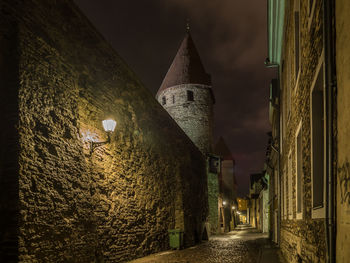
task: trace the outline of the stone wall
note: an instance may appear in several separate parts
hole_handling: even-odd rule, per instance
[[[300,1],[300,45],[301,49],[300,54],[300,74],[298,80],[295,73],[295,63],[294,56],[295,52],[294,43],[294,7],[296,0],[288,2],[287,10],[285,18],[285,32],[283,49],[281,74],[282,96],[282,104],[281,108],[282,112],[283,124],[282,130],[281,175],[282,180],[281,185],[287,185],[283,192],[292,193],[285,199],[282,198],[282,205],[286,202],[285,208],[292,213],[288,216],[281,216],[281,248],[284,255],[288,262],[298,262],[298,260],[302,260],[306,262],[324,262],[325,258],[324,216],[320,218],[312,217],[311,154],[310,100],[310,93],[312,85],[316,72],[316,68],[321,58],[323,45],[322,30],[322,1],[314,1],[315,4],[312,19],[309,18],[308,5],[308,1]],[[296,164],[295,139],[298,126],[302,121],[302,178],[302,218],[297,219],[296,210]],[[290,152],[292,164],[291,169],[291,185],[285,184],[288,174],[288,157]],[[287,111],[288,100],[287,93],[290,92],[291,100],[290,115]],[[324,165],[320,163],[316,165]]]
[[[218,232],[218,224],[219,226],[218,218],[219,214],[218,213],[219,210],[218,205],[219,187],[218,178],[218,174],[208,172],[207,176],[208,180],[208,194],[209,214],[209,219],[210,233],[213,234],[217,234]]]
[[[200,152],[145,88],[123,61],[70,1],[29,0],[21,1],[8,0],[1,3],[1,30],[9,29],[6,35],[0,38],[1,48],[0,52],[1,80],[5,80],[5,90],[10,91],[1,112],[2,121],[6,121],[8,127],[1,133],[1,143],[6,142],[1,154],[1,211],[10,217],[2,220],[1,243],[1,259],[13,254],[24,262],[122,262],[168,248],[168,229],[179,228],[184,230],[185,246],[192,245],[201,238],[201,232],[208,213],[205,161]],[[107,140],[100,121],[110,117],[117,121],[117,127],[111,137],[111,143],[98,148],[90,155],[89,142]],[[13,215],[19,215],[18,223]]]
[[[223,212],[224,216],[224,232],[228,232],[232,230],[232,226],[231,222],[233,222],[232,210],[232,206],[236,205],[236,194],[234,180],[234,160],[228,160],[222,159],[221,164],[221,169],[219,175],[219,193],[223,201],[225,201],[227,205],[222,205]]]
[[[210,86],[195,84],[185,84],[167,88],[163,90],[157,95],[157,99],[161,105],[165,108],[170,115],[194,143],[202,152],[204,154],[212,152],[213,142],[212,143],[213,119],[213,99]],[[192,91],[194,100],[192,101],[188,101],[187,96],[187,90]],[[162,100],[164,96],[166,100],[166,104],[163,105]]]
[[[337,183],[337,194],[336,198],[337,202],[337,229],[336,252],[336,258],[337,262],[348,262],[350,257],[349,243],[350,233],[350,166],[349,162],[350,148],[349,140],[350,128],[350,116],[349,112],[350,106],[349,92],[350,78],[350,71],[349,67],[350,59],[350,49],[349,44],[350,38],[349,34],[350,24],[350,19],[349,15],[350,9],[350,2],[345,0],[336,0],[336,25],[336,57],[337,79],[337,131],[338,137],[337,135],[338,144],[337,142],[338,171],[336,175]]]
[[[0,20],[0,85],[2,93],[0,97],[0,121],[1,125],[0,134],[0,193],[0,224],[1,228],[0,235],[0,255],[4,255],[0,259],[3,262],[10,262],[16,260],[18,251],[17,229],[18,213],[18,172],[19,168],[18,161],[18,132],[16,128],[18,121],[18,85],[19,81],[18,70],[18,34],[16,22],[10,19],[5,15],[1,15]]]

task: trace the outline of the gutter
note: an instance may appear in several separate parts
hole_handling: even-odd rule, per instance
[[[323,0],[323,29],[324,37],[323,37],[325,53],[325,82],[326,104],[326,203],[325,201],[326,209],[325,225],[327,256],[326,262],[332,263],[336,263],[336,255],[335,251],[336,245],[336,228],[335,221],[336,215],[335,192],[334,168],[336,170],[335,158],[334,154],[336,153],[333,127],[333,123],[336,124],[335,105],[335,98],[337,86],[336,82],[335,41],[335,0]]]

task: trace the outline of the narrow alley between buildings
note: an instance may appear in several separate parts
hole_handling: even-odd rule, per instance
[[[49,0],[0,0],[0,124],[0,263],[55,262],[80,263],[212,263],[238,262],[251,263],[350,263],[350,0],[187,1]]]
[[[274,262],[272,263],[284,262],[280,256],[277,249],[269,240],[267,234],[262,233],[248,225],[239,225],[235,230],[225,234],[212,236],[208,242],[204,242],[198,245],[182,250],[171,250],[151,255],[130,262],[135,263],[213,263],[224,263],[228,262],[243,263],[261,263]]]

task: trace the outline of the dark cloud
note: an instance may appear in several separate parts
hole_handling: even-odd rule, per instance
[[[268,121],[268,88],[270,80],[274,75],[274,70],[264,68],[263,62],[267,56],[266,1],[256,0],[242,1],[222,0],[218,1],[206,0],[133,0],[124,1],[118,0],[74,0],[98,29],[139,76],[146,86],[155,94],[161,83],[170,65],[185,34],[186,19],[190,18],[191,33],[206,69],[212,76],[214,93],[216,97],[215,114],[215,137],[222,135],[228,144],[236,160],[236,170],[240,195],[246,194],[248,190],[248,179],[250,173],[261,171],[264,159],[267,139],[266,132],[270,129]]]

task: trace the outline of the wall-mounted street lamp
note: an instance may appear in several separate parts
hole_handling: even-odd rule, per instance
[[[108,120],[103,120],[102,123],[103,127],[107,134],[107,140],[103,142],[97,142],[91,141],[90,144],[90,156],[91,156],[94,150],[99,147],[106,144],[110,143],[111,139],[110,136],[111,134],[114,130],[116,126],[116,121],[115,121],[111,119],[106,119]]]
[[[222,205],[223,204],[224,207],[226,205],[226,201],[223,201]]]

